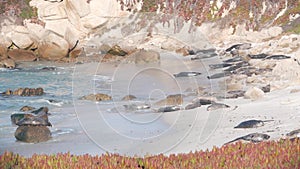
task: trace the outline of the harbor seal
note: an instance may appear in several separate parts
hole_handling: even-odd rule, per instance
[[[170,112],[177,111],[181,109],[179,106],[164,106],[166,107],[162,107],[157,110],[157,112]]]
[[[48,119],[47,115],[44,115],[40,117],[34,116],[26,117],[17,122],[16,125],[21,126],[52,126],[52,125],[48,120]]]
[[[298,130],[294,130],[286,134],[286,136],[291,138],[295,137],[299,137],[300,139],[300,129],[296,129]]]
[[[199,72],[181,72],[177,74],[174,74],[174,77],[191,77],[201,75],[201,73]]]
[[[215,102],[213,103],[209,106],[207,107],[207,111],[211,111],[219,109],[230,108],[230,106],[222,103],[217,103]]]
[[[255,143],[261,142],[262,141],[267,140],[271,137],[269,135],[261,133],[253,133],[240,137],[237,138],[224,144],[224,145],[237,141],[241,140],[248,141]]]
[[[266,122],[270,122],[275,120],[263,120],[265,121],[260,120],[246,120],[248,121],[244,121],[239,124],[233,128],[255,128],[259,127],[264,126],[264,123]]]
[[[137,104],[139,105],[135,104],[130,104],[132,105],[122,105],[124,106],[126,110],[131,111],[141,110],[150,109],[150,105],[146,104]]]
[[[208,66],[212,69],[218,69],[228,67],[233,65],[230,63],[221,63],[219,64],[212,64]]]

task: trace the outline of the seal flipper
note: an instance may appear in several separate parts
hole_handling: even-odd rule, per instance
[[[226,143],[223,144],[226,145],[236,141],[244,139],[242,138],[244,137],[239,137]]]

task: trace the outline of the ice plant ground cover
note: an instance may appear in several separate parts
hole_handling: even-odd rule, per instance
[[[223,146],[219,148],[214,147],[212,150],[191,152],[192,153],[172,155],[166,156],[162,154],[142,158],[138,157],[128,157],[115,154],[107,154],[96,156],[92,156],[87,154],[83,155],[72,155],[69,153],[65,153],[49,155],[34,155],[28,158],[10,152],[6,152],[0,156],[0,168],[4,169],[11,168],[282,168],[300,168],[300,139],[284,140],[263,142],[258,144],[250,143],[247,144],[239,142]]]

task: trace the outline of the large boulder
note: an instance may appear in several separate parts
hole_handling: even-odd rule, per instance
[[[30,39],[29,33],[26,27],[22,26],[16,26],[15,30],[11,33],[11,37],[10,37],[12,41],[13,41],[16,46],[22,49],[26,49],[30,47],[34,43],[31,38]]]
[[[46,126],[19,126],[16,131],[15,134],[15,138],[20,141],[30,143],[35,143],[48,141],[51,137],[51,133],[48,127]]]
[[[37,58],[34,53],[30,50],[18,49],[12,49],[14,50],[9,50],[8,53],[9,58],[10,58],[17,62],[35,61]]]
[[[107,101],[112,99],[112,97],[106,94],[103,94],[99,93],[97,94],[90,94],[82,97],[81,99],[85,100],[96,101]]]
[[[49,60],[52,61],[56,61],[61,59],[67,56],[69,49],[69,45],[67,41],[61,37],[53,33],[49,33],[49,35],[44,38],[42,42],[39,43],[39,45],[38,52],[41,59]]]

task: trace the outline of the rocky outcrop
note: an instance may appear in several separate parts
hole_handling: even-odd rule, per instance
[[[20,141],[30,143],[36,143],[48,141],[51,137],[51,133],[48,127],[46,126],[19,126],[15,132],[15,138]]]
[[[97,94],[90,94],[82,97],[81,99],[85,100],[94,101],[108,101],[112,99],[112,97],[106,94],[103,94],[99,93]]]
[[[53,33],[49,33],[49,35],[47,36],[39,43],[38,52],[41,59],[53,61],[59,60],[67,56],[67,55],[69,51],[69,45],[67,41],[61,37]]]

